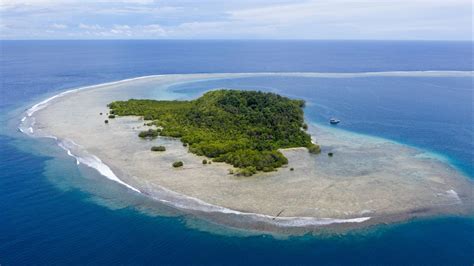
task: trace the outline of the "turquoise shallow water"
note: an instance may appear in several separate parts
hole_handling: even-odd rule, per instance
[[[263,49],[261,43],[248,43],[244,46],[222,43],[210,43],[207,50],[200,44],[178,43],[187,48],[201,47],[185,60],[171,48],[177,44],[104,42],[81,44],[23,42],[2,45],[1,63],[2,79],[2,124],[0,140],[0,249],[0,264],[18,264],[192,264],[216,263],[245,264],[416,264],[471,265],[473,261],[474,239],[474,218],[441,217],[367,229],[341,235],[292,237],[280,240],[266,235],[245,236],[211,225],[202,225],[171,210],[156,209],[150,201],[106,180],[90,169],[78,169],[74,160],[47,140],[39,141],[27,138],[15,131],[15,124],[5,123],[14,108],[22,108],[59,90],[134,76],[172,72],[278,71],[345,71],[427,70],[434,68],[445,70],[471,70],[466,58],[471,52],[471,44],[447,43],[396,43],[389,46],[384,43],[359,43],[359,49],[366,51],[366,57],[340,55],[341,49],[351,53],[353,45],[341,42],[322,54],[320,43],[265,44],[267,53],[250,59],[248,53],[258,54]],[[324,124],[330,116],[335,116],[343,120],[338,128],[387,138],[439,153],[472,177],[473,155],[472,78],[403,78],[303,79],[274,77],[210,81],[178,85],[170,89],[192,98],[208,88],[227,87],[268,90],[307,100],[306,116],[313,121]],[[232,64],[231,58],[237,58],[236,53],[243,57],[238,64]],[[394,57],[393,52],[399,53],[393,64],[383,58]],[[325,58],[332,58],[331,64],[323,64]],[[144,47],[153,52],[136,52]],[[284,59],[280,56],[285,50],[289,50]],[[162,54],[165,49],[172,50],[166,56]],[[290,46],[300,48],[296,54]],[[43,64],[46,57],[51,64]],[[73,55],[88,54],[80,58]],[[120,52],[115,57],[111,51]],[[220,230],[219,234],[207,232]]]
[[[308,120],[326,125],[331,117],[336,117],[342,121],[336,128],[386,138],[425,149],[443,156],[453,164],[472,177],[474,173],[473,154],[474,148],[472,124],[473,119],[472,98],[472,77],[427,77],[422,75],[415,77],[395,77],[391,76],[379,77],[333,78],[307,78],[282,76],[278,77],[261,77],[204,81],[178,85],[171,87],[171,91],[186,93],[192,97],[196,97],[208,89],[223,88],[233,88],[270,91],[291,97],[303,99],[307,102],[305,113]]]

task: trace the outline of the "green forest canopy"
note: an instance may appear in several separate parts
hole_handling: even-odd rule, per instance
[[[180,138],[182,142],[188,144],[190,151],[198,155],[204,155],[218,162],[226,162],[238,168],[242,168],[240,172],[249,176],[257,171],[271,171],[289,162],[278,149],[296,147],[307,147],[310,152],[319,153],[319,146],[311,143],[311,137],[302,129],[307,127],[304,121],[303,110],[304,100],[295,100],[272,93],[256,91],[224,90],[214,90],[206,93],[198,99],[189,101],[164,101],[131,99],[127,101],[115,101],[108,105],[112,114],[123,116],[132,115],[143,116],[145,120],[150,120],[161,129],[154,132],[149,131],[141,132],[140,137],[154,137],[158,135]]]

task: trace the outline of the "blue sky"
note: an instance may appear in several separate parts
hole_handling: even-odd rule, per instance
[[[93,1],[85,0],[0,0],[0,39],[7,39],[361,39],[396,40],[472,40],[472,0],[291,0],[172,0],[120,0],[116,1],[104,0]]]

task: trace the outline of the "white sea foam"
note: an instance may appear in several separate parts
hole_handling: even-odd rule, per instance
[[[40,102],[34,105],[30,108],[28,109],[26,113],[29,117],[33,115],[36,112],[44,108],[48,105],[48,103],[57,98],[61,97],[65,95],[73,92],[77,90],[78,89],[72,89],[74,90],[69,90],[55,95]],[[24,121],[22,118],[22,122]]]
[[[177,201],[171,202],[174,207],[186,210],[197,210],[207,212],[217,212],[226,214],[230,214],[248,216],[256,220],[274,224],[278,226],[289,227],[314,226],[345,223],[359,223],[367,221],[372,217],[362,217],[346,219],[325,218],[307,217],[277,217],[269,215],[254,213],[242,212],[211,204],[196,198],[181,194],[175,192],[160,186],[162,190],[176,198],[185,200],[184,204]],[[155,197],[151,197],[157,200],[163,201],[163,200]]]
[[[256,220],[274,224],[278,226],[287,227],[316,226],[345,223],[362,223],[372,218],[370,217],[362,217],[346,219],[323,218],[307,217],[277,217],[269,215],[254,213],[242,212],[215,205],[206,202],[199,199],[181,194],[160,186],[163,191],[174,200],[172,201],[143,193],[138,189],[118,178],[109,167],[96,156],[88,153],[84,151],[80,152],[81,147],[71,140],[58,141],[58,145],[66,151],[68,155],[76,159],[76,164],[83,164],[96,170],[102,175],[109,179],[118,183],[134,191],[159,201],[180,209],[185,210],[209,212],[216,212],[226,214],[243,215],[252,218]],[[78,150],[77,155],[71,150]]]
[[[298,226],[316,226],[333,224],[338,223],[361,223],[369,220],[372,217],[362,217],[346,219],[303,217],[277,217],[268,215],[253,213],[241,212],[215,205],[210,204],[199,199],[180,194],[162,187],[160,188],[178,201],[172,201],[152,196],[155,200],[172,205],[178,208],[188,210],[195,210],[228,214],[249,216],[257,220],[271,223],[281,226],[293,227]],[[304,77],[337,78],[379,77],[474,77],[474,71],[392,71],[388,72],[341,73],[247,73],[195,74],[199,79],[218,78],[250,77],[263,76],[297,76]],[[58,141],[58,145],[66,151],[68,155],[75,158],[77,164],[82,163],[87,166],[97,170],[103,176],[141,194],[148,195],[147,193],[143,193],[138,189],[124,182],[115,175],[113,171],[96,156],[83,151],[81,155],[75,154],[71,150],[79,150],[80,146],[70,140]],[[84,87],[63,92],[48,98],[34,105],[26,111],[26,116],[21,119],[22,124],[27,122],[27,118],[32,117],[35,112],[45,108],[54,100],[71,93],[86,89],[90,89],[137,80],[158,77],[167,75],[153,75],[128,79]],[[460,201],[459,197],[454,190],[450,190],[446,193]],[[28,130],[31,134],[34,132],[32,127],[34,120]],[[59,140],[54,136],[42,136],[49,137]],[[26,133],[19,127],[20,132]],[[193,74],[181,76],[189,77]]]
[[[98,88],[104,86],[116,85],[122,83],[143,79],[162,76],[163,75],[155,75],[151,76],[145,76],[127,79],[116,81],[88,86],[78,88],[65,91],[52,96],[34,105],[26,110],[25,115],[21,120],[18,128],[22,133],[26,133],[24,129],[27,129],[27,134],[33,134],[33,129],[32,127],[35,123],[34,118],[32,117],[34,113],[47,107],[53,100],[58,99],[73,92],[77,92],[82,90]],[[29,122],[28,118],[32,119],[32,122]],[[26,127],[31,126],[28,128]]]
[[[58,145],[66,151],[68,155],[75,158],[77,164],[81,163],[87,166],[97,170],[100,174],[111,180],[116,182],[136,192],[141,193],[138,189],[124,182],[116,176],[110,168],[105,164],[96,156],[83,151],[81,155],[75,155],[70,149],[75,149],[79,150],[81,146],[79,146],[72,141],[68,140],[62,140],[64,141],[59,141]]]
[[[268,74],[280,75],[303,76],[310,77],[333,78],[347,78],[370,77],[471,77],[474,75],[474,71],[385,71],[383,72],[373,72],[339,73],[318,73],[314,72],[302,73],[270,73]]]
[[[459,196],[456,191],[451,189],[451,190],[446,191],[446,194],[450,197],[451,197],[457,202],[462,202]]]
[[[27,122],[27,118],[32,116],[36,112],[45,108],[54,100],[77,91],[97,88],[105,86],[115,85],[127,82],[150,78],[179,76],[188,77],[197,77],[193,81],[211,79],[247,77],[270,76],[290,76],[303,77],[326,78],[347,78],[370,77],[474,77],[474,71],[387,71],[383,72],[371,72],[349,73],[333,73],[311,72],[297,72],[279,73],[273,72],[251,73],[220,73],[198,74],[186,74],[164,75],[150,75],[116,81],[83,87],[62,92],[46,99],[34,105],[30,108],[26,110],[26,115],[21,120],[21,126]],[[174,82],[178,82],[176,79]]]
[[[96,85],[87,86],[75,89],[68,90],[55,95],[44,100],[34,105],[26,111],[27,116],[31,116],[36,112],[47,107],[49,103],[53,100],[74,92],[81,91],[79,90],[91,89],[100,87],[105,86],[116,85],[122,83],[146,78],[162,76],[163,75],[155,75],[151,76],[145,76],[133,78],[110,82],[98,84]],[[25,118],[25,116],[22,120],[23,123]]]
[[[228,78],[245,76],[243,77],[262,76],[293,76],[310,77],[333,78],[344,78],[367,77],[446,77],[474,77],[474,71],[386,71],[384,72],[371,72],[349,73],[334,73],[312,72],[291,72],[283,73],[273,72],[251,73],[220,73],[198,74],[187,74],[165,75],[154,75],[144,76],[110,82],[73,89],[62,92],[46,99],[34,105],[26,111],[26,115],[30,117],[36,112],[46,107],[53,100],[74,92],[81,90],[97,88],[104,86],[116,85],[122,83],[143,79],[178,75],[192,77],[193,75],[205,80],[207,78]],[[26,117],[22,117],[21,123],[25,121]]]

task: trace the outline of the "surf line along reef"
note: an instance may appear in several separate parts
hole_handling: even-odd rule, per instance
[[[251,176],[259,171],[268,172],[273,171],[282,166],[288,164],[288,160],[278,149],[306,147],[310,153],[320,153],[320,146],[311,142],[311,136],[305,132],[307,126],[304,121],[303,109],[305,104],[303,100],[290,99],[274,93],[255,91],[227,90],[222,89],[208,92],[198,99],[187,101],[168,101],[131,99],[127,101],[116,101],[109,104],[111,116],[141,116],[148,121],[147,126],[156,126],[138,134],[141,138],[153,138],[160,136],[179,138],[184,146],[189,146],[189,151],[197,155],[205,156],[216,162],[225,162],[237,168],[236,175]]]
[[[303,117],[303,102],[291,100],[267,105],[269,110],[262,106],[262,111],[247,110],[245,119],[239,104],[225,104],[233,97],[223,97],[224,92],[212,92],[192,101],[163,101],[161,107],[168,105],[164,110],[151,108],[137,100],[133,110],[130,98],[150,94],[149,87],[159,88],[183,81],[233,77],[240,74],[202,74],[198,75],[175,75],[147,77],[73,91],[42,102],[27,110],[19,128],[28,135],[49,137],[53,136],[59,146],[67,151],[81,165],[97,169],[102,175],[129,188],[201,218],[229,227],[289,234],[320,230],[320,226],[338,229],[365,227],[374,224],[402,221],[416,217],[443,214],[472,214],[472,182],[447,164],[429,156],[424,151],[383,139],[365,136],[311,124],[306,132]],[[252,150],[258,154],[273,151],[281,152],[288,163],[288,169],[273,167],[279,171],[258,174],[256,178],[243,178],[228,174],[229,167],[237,174],[247,166],[234,168],[226,162],[214,163],[223,153],[208,157],[198,156],[189,149],[200,149],[202,153],[207,152],[205,144],[214,148],[210,143],[224,147],[224,141],[248,144],[241,150]],[[334,156],[314,156],[306,149],[311,141],[307,133],[323,145],[323,152],[332,152]],[[115,106],[108,111],[105,107],[118,100],[123,101],[123,110]],[[256,139],[274,148],[258,149]],[[170,97],[161,89],[152,94],[158,97]],[[276,129],[270,137],[262,138],[264,131]],[[278,138],[272,135],[281,130],[286,133]],[[255,119],[260,115],[271,119]],[[303,141],[297,142],[296,136],[300,136]],[[269,100],[262,96],[262,104]],[[309,145],[317,152],[318,146]],[[251,136],[248,132],[260,132]],[[189,140],[193,134],[196,141]],[[294,146],[301,148],[278,148]],[[255,101],[255,110],[260,105]],[[126,113],[125,105],[131,108]]]

